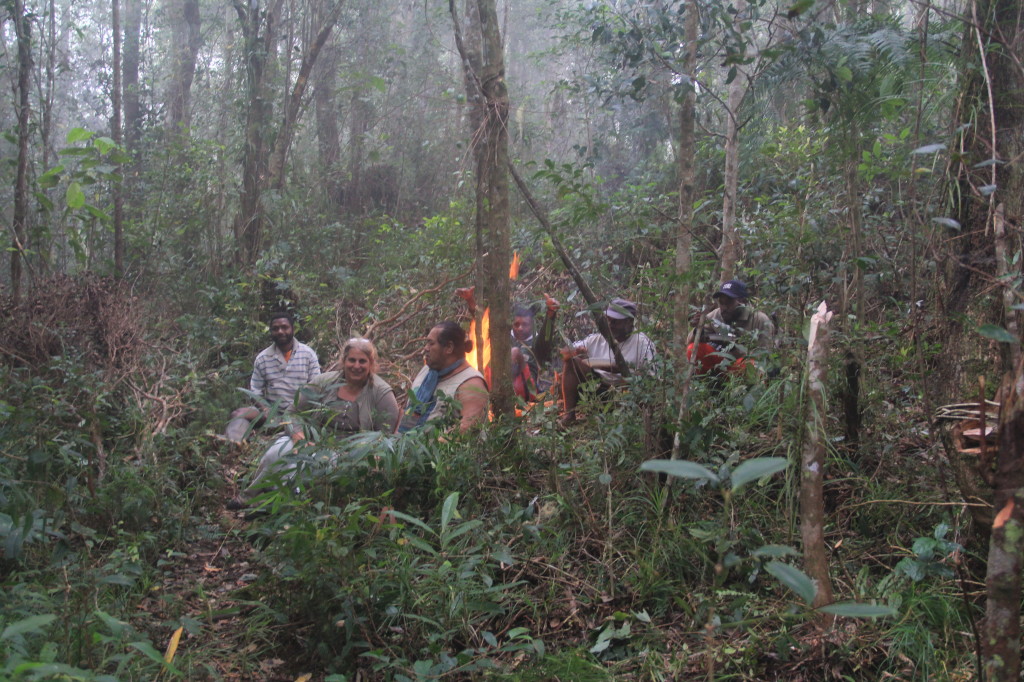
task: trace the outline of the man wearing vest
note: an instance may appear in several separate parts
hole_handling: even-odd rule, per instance
[[[753,310],[748,304],[749,295],[746,283],[736,279],[725,282],[713,296],[718,306],[707,315],[697,350],[698,373],[717,371],[741,372],[754,363],[748,356],[752,353],[771,350],[774,343],[775,328],[771,320],[765,313]],[[693,351],[693,333],[691,332],[687,356],[689,360]]]
[[[446,321],[435,326],[429,331],[424,350],[425,364],[413,381],[412,390],[414,396],[410,401],[398,430],[403,433],[438,419],[450,418],[456,420],[459,432],[465,432],[486,419],[489,396],[484,376],[467,362],[465,356],[471,349],[471,342],[467,340],[465,331],[456,322]]]
[[[239,408],[233,412],[225,433],[227,440],[240,443],[252,428],[261,424],[269,414],[275,413],[279,415],[292,408],[296,391],[320,375],[320,367],[317,355],[310,347],[294,339],[294,319],[291,313],[286,311],[273,312],[269,321],[269,331],[273,343],[258,354],[255,360],[249,387],[250,391],[264,399],[267,403]]]

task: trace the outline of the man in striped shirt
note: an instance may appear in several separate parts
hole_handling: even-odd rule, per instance
[[[274,343],[256,355],[249,390],[263,399],[260,404],[239,408],[233,412],[225,434],[228,440],[239,443],[253,427],[261,424],[269,414],[280,414],[293,408],[295,392],[321,374],[317,354],[308,346],[294,339],[294,319],[289,311],[278,311],[271,315],[269,332]]]

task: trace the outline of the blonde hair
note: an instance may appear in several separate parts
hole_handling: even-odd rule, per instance
[[[368,339],[361,337],[352,337],[345,342],[342,347],[341,360],[342,366],[352,348],[366,354],[370,361],[370,370],[371,374],[376,372],[378,360],[378,354],[375,345]]]

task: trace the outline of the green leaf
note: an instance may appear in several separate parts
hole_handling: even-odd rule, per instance
[[[28,617],[7,626],[0,635],[0,641],[4,641],[23,634],[39,632],[57,617],[51,614],[42,614]]]
[[[641,463],[640,470],[666,474],[682,478],[693,479],[703,479],[717,484],[721,481],[718,476],[704,466],[693,462],[681,460],[651,460]]]
[[[799,552],[791,546],[779,545],[770,544],[761,547],[751,552],[751,555],[758,558],[776,558],[786,556],[799,556]]]
[[[915,149],[910,152],[913,155],[931,154],[946,150],[946,145],[941,143],[926,145]]]
[[[785,470],[789,463],[787,458],[775,457],[760,457],[742,462],[731,474],[732,491],[736,492],[745,484],[779,472]]]
[[[441,533],[444,534],[453,517],[457,514],[457,507],[459,496],[459,492],[453,492],[446,498],[442,508],[441,521]]]
[[[85,203],[85,197],[80,184],[77,182],[72,182],[69,186],[66,192],[66,202],[69,208],[76,210],[82,207]]]
[[[73,144],[90,139],[95,134],[77,126],[69,131],[66,137],[66,142],[69,144]]]
[[[804,572],[797,568],[781,562],[773,561],[765,564],[765,570],[794,592],[808,605],[812,603],[816,593],[816,588],[813,582]]]
[[[1002,343],[1017,343],[1018,339],[1005,329],[1000,326],[992,324],[985,324],[978,328],[977,332],[986,337]]]
[[[396,510],[389,512],[395,518],[411,524],[433,535],[438,535],[435,531],[422,521],[405,513]]]
[[[818,611],[839,616],[855,618],[864,618],[893,617],[898,615],[897,611],[888,606],[858,603],[854,602],[842,602],[820,607]]]
[[[101,154],[105,154],[118,145],[109,137],[98,137],[93,143],[95,147]]]
[[[932,222],[933,222],[948,228],[959,231],[961,228],[961,224],[957,221],[955,219],[943,217],[938,217],[936,218],[932,218]]]

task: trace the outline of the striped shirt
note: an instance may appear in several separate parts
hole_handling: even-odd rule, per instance
[[[317,355],[310,347],[295,340],[290,359],[286,360],[283,354],[274,343],[259,353],[256,357],[250,383],[250,390],[254,393],[264,396],[269,403],[288,409],[292,407],[295,393],[300,388],[310,382],[321,373]]]

